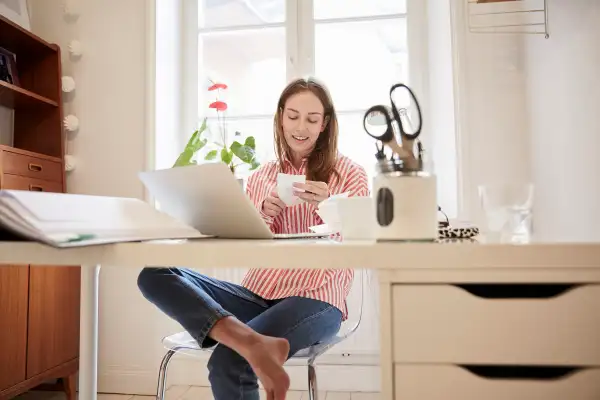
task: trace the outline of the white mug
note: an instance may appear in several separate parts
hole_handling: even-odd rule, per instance
[[[340,232],[344,240],[369,240],[374,239],[375,235],[376,222],[374,210],[374,202],[372,197],[363,197],[350,197],[338,200],[337,203],[341,226]]]

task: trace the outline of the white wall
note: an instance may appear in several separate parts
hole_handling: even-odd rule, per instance
[[[530,143],[527,125],[527,113],[525,97],[525,73],[523,65],[523,35],[484,34],[470,33],[468,28],[466,4],[465,0],[451,0],[453,6],[452,10],[455,80],[454,84],[458,133],[457,145],[459,156],[459,183],[461,190],[461,216],[482,224],[481,212],[478,202],[477,188],[480,184],[520,180],[527,181],[531,179],[530,158]],[[541,35],[531,39],[537,41],[545,40]]]
[[[155,138],[155,164],[157,169],[170,168],[174,161],[180,152],[183,144],[178,134],[174,136],[174,132],[184,132],[183,125],[181,120],[182,94],[180,89],[182,85],[182,31],[179,27],[182,19],[182,1],[172,0],[168,2],[162,1],[157,2],[155,13],[160,17],[156,19],[155,43],[156,75],[155,93],[156,97],[155,101],[156,109],[161,111],[156,113]]]
[[[534,209],[535,232],[545,239],[579,240],[583,241],[600,240],[600,180],[598,173],[600,166],[600,2],[596,0],[548,0],[550,36],[547,40],[527,39],[527,71],[528,105],[530,113],[532,164],[537,193]]]

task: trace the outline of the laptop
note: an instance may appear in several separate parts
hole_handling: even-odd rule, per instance
[[[235,178],[225,163],[206,163],[204,164],[141,172],[138,176],[149,192],[159,204],[159,209],[165,213],[198,230],[203,234],[222,238],[241,239],[275,239],[320,238],[326,237],[330,234],[319,233],[273,234],[250,199],[245,193],[240,182]]]

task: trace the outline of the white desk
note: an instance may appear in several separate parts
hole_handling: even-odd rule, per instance
[[[398,318],[392,305],[394,285],[404,284],[484,282],[600,282],[600,244],[535,244],[519,246],[469,243],[453,244],[415,244],[358,242],[300,241],[281,240],[275,241],[222,240],[205,239],[191,242],[132,243],[62,250],[32,243],[12,243],[0,242],[0,264],[82,265],[82,286],[80,358],[80,399],[95,400],[97,389],[98,275],[101,265],[125,267],[158,266],[184,266],[202,268],[274,267],[279,268],[378,268],[382,286],[382,309],[381,316],[383,387],[384,399],[393,399],[394,378],[393,371],[399,364],[392,352],[397,344],[392,328]]]

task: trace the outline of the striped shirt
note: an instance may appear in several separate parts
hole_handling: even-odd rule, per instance
[[[346,299],[350,291],[353,279],[353,269],[258,269],[250,269],[243,279],[242,286],[265,299],[278,299],[295,296],[304,297],[319,300],[333,305],[342,312],[343,320],[347,319]],[[269,162],[249,177],[246,189],[248,195],[273,233],[301,233],[310,232],[309,227],[323,223],[314,206],[304,202],[295,206],[287,207],[275,218],[265,215],[262,210],[264,200],[272,191],[276,190],[278,172],[290,174],[306,175],[305,161],[299,168],[295,168],[289,161],[285,159],[282,172],[276,161]],[[343,155],[339,155],[335,167],[339,177],[333,176],[328,183],[330,195],[349,192],[349,196],[369,196],[368,179],[364,168]]]

